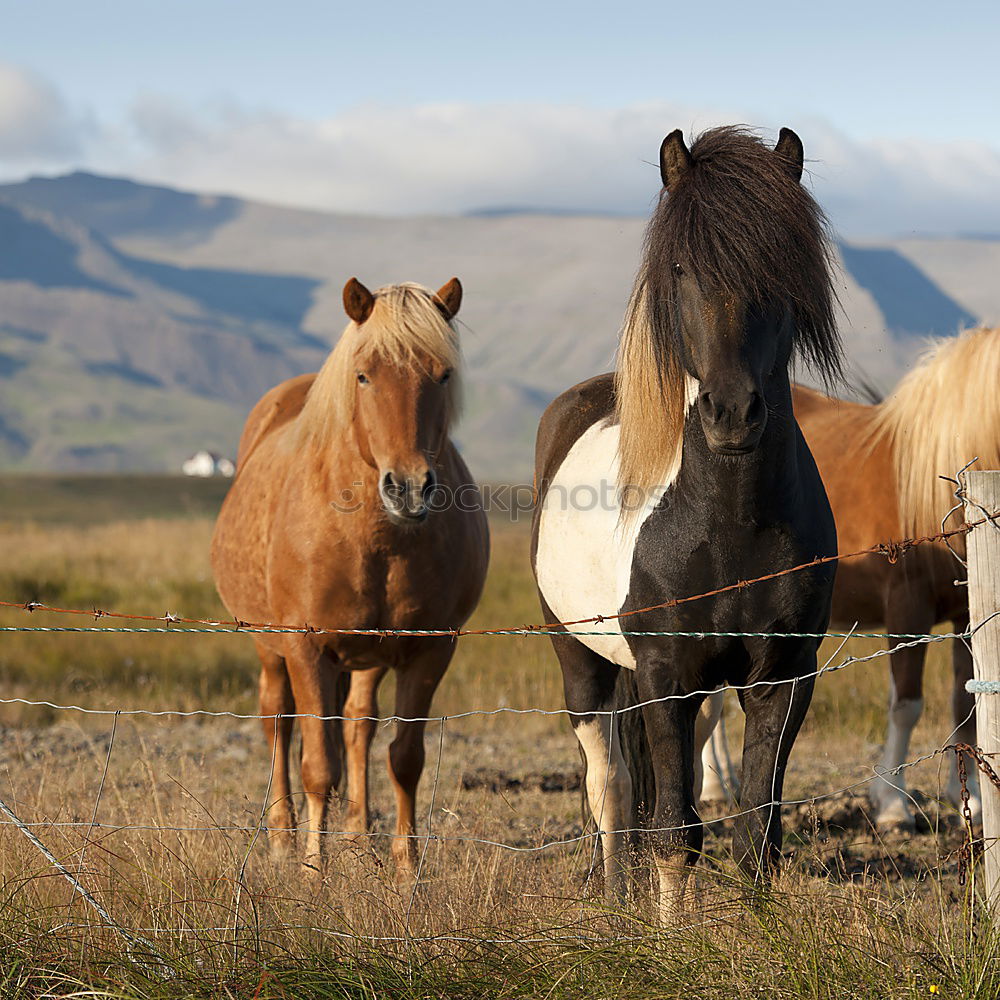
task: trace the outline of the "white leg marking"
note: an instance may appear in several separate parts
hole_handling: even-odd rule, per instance
[[[685,864],[683,854],[670,858],[655,857],[654,862],[657,872],[659,890],[657,904],[659,923],[667,928],[676,921],[684,912],[691,868]]]
[[[626,895],[628,861],[627,854],[628,836],[619,832],[632,826],[632,782],[621,750],[617,728],[612,735],[612,716],[601,715],[575,726],[575,732],[585,756],[587,764],[586,785],[589,805],[596,824],[601,832],[605,877],[605,891],[608,898],[622,898]]]
[[[880,772],[887,772],[906,762],[912,732],[923,711],[923,698],[896,700],[894,695],[890,705],[887,738],[880,766]],[[876,810],[876,824],[880,827],[912,827],[914,822],[912,811],[905,791],[906,785],[904,772],[899,771],[893,774],[883,773],[873,782],[872,797]]]
[[[725,781],[722,757],[719,752],[719,733],[718,724],[724,708],[724,690],[720,689],[705,699],[700,707],[695,724],[695,801],[721,801],[728,798]]]

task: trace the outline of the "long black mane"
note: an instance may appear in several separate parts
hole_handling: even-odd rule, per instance
[[[714,128],[699,135],[690,148],[692,165],[675,189],[663,194],[647,228],[641,269],[650,333],[661,362],[673,354],[678,309],[675,264],[696,277],[705,291],[721,291],[741,303],[761,305],[784,303],[792,308],[795,322],[795,354],[829,385],[843,377],[842,349],[835,318],[837,301],[831,274],[832,249],[825,215],[805,188],[794,178],[785,161],[744,126]]]

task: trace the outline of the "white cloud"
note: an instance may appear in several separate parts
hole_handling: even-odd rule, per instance
[[[664,132],[680,125],[688,131],[727,121],[754,121],[748,113],[714,113],[664,102],[610,110],[571,106],[438,104],[406,108],[362,107],[318,123],[231,107],[195,114],[168,103],[147,101],[135,108],[133,120],[140,151],[133,168],[142,175],[196,189],[234,192],[249,197],[330,210],[380,214],[452,212],[507,206],[646,213],[658,189],[657,149]],[[824,121],[793,122],[805,142],[812,185],[838,230],[850,236],[891,235],[912,232],[1000,231],[1000,151],[984,144],[854,140]]]
[[[454,213],[486,208],[520,207],[646,214],[658,193],[657,149],[663,134],[677,126],[689,131],[724,122],[762,120],[748,109],[708,110],[663,101],[608,110],[566,105],[446,103],[408,107],[363,106],[318,122],[232,103],[194,109],[162,97],[147,97],[134,104],[128,121],[99,122],[73,111],[50,86],[24,72],[0,65],[0,155],[7,160],[6,172],[79,166],[200,191],[226,193],[309,208],[376,214]],[[767,123],[793,125],[804,139],[813,188],[839,231],[850,237],[919,233],[1000,232],[1000,149],[984,144],[894,140],[864,141],[852,138],[822,119]]]
[[[58,92],[43,80],[20,68],[0,62],[0,157],[12,164],[35,168],[47,164],[60,164],[81,154],[84,135],[90,126],[88,122],[72,112]]]

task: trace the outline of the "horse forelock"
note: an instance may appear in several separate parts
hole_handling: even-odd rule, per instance
[[[1000,397],[995,390],[1000,376],[1000,328],[979,327],[965,331],[960,336],[933,341],[918,363],[902,380],[891,395],[876,407],[871,438],[888,440],[892,448],[901,524],[905,536],[933,534],[940,530],[943,516],[956,504],[954,485],[939,477],[951,477],[976,457],[978,469],[1000,468]],[[961,511],[946,527],[954,527],[963,520]]]
[[[419,284],[407,282],[386,286],[375,291],[372,312],[363,324],[349,323],[315,379],[299,419],[301,433],[313,436],[326,434],[349,423],[352,419],[358,372],[375,358],[401,368],[414,367],[425,370],[435,365],[453,369],[447,388],[451,423],[458,418],[461,408],[460,347],[458,334],[453,321],[446,320],[437,303],[433,291]]]
[[[806,189],[788,174],[787,164],[745,127],[726,127],[706,131],[691,144],[691,168],[672,192],[664,192],[647,227],[640,266],[622,328],[616,380],[617,409],[621,424],[620,485],[650,490],[675,463],[680,450],[687,399],[686,381],[678,350],[677,263],[705,289],[723,293],[732,303],[757,304],[783,303],[792,310],[794,319],[794,354],[830,385],[842,376],[842,348],[836,325],[836,299],[831,270],[832,251],[824,214]]]

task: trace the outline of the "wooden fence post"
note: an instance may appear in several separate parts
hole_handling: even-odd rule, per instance
[[[972,637],[975,681],[969,687],[976,689],[977,731],[977,744],[985,754],[997,754],[990,763],[1000,773],[1000,620],[1000,525],[1000,521],[992,521],[974,527],[969,534],[967,543],[970,620],[975,632]],[[983,863],[984,895],[1000,912],[1000,790],[981,774],[984,850]],[[971,523],[1000,510],[1000,471],[971,471],[966,474],[966,521]]]

